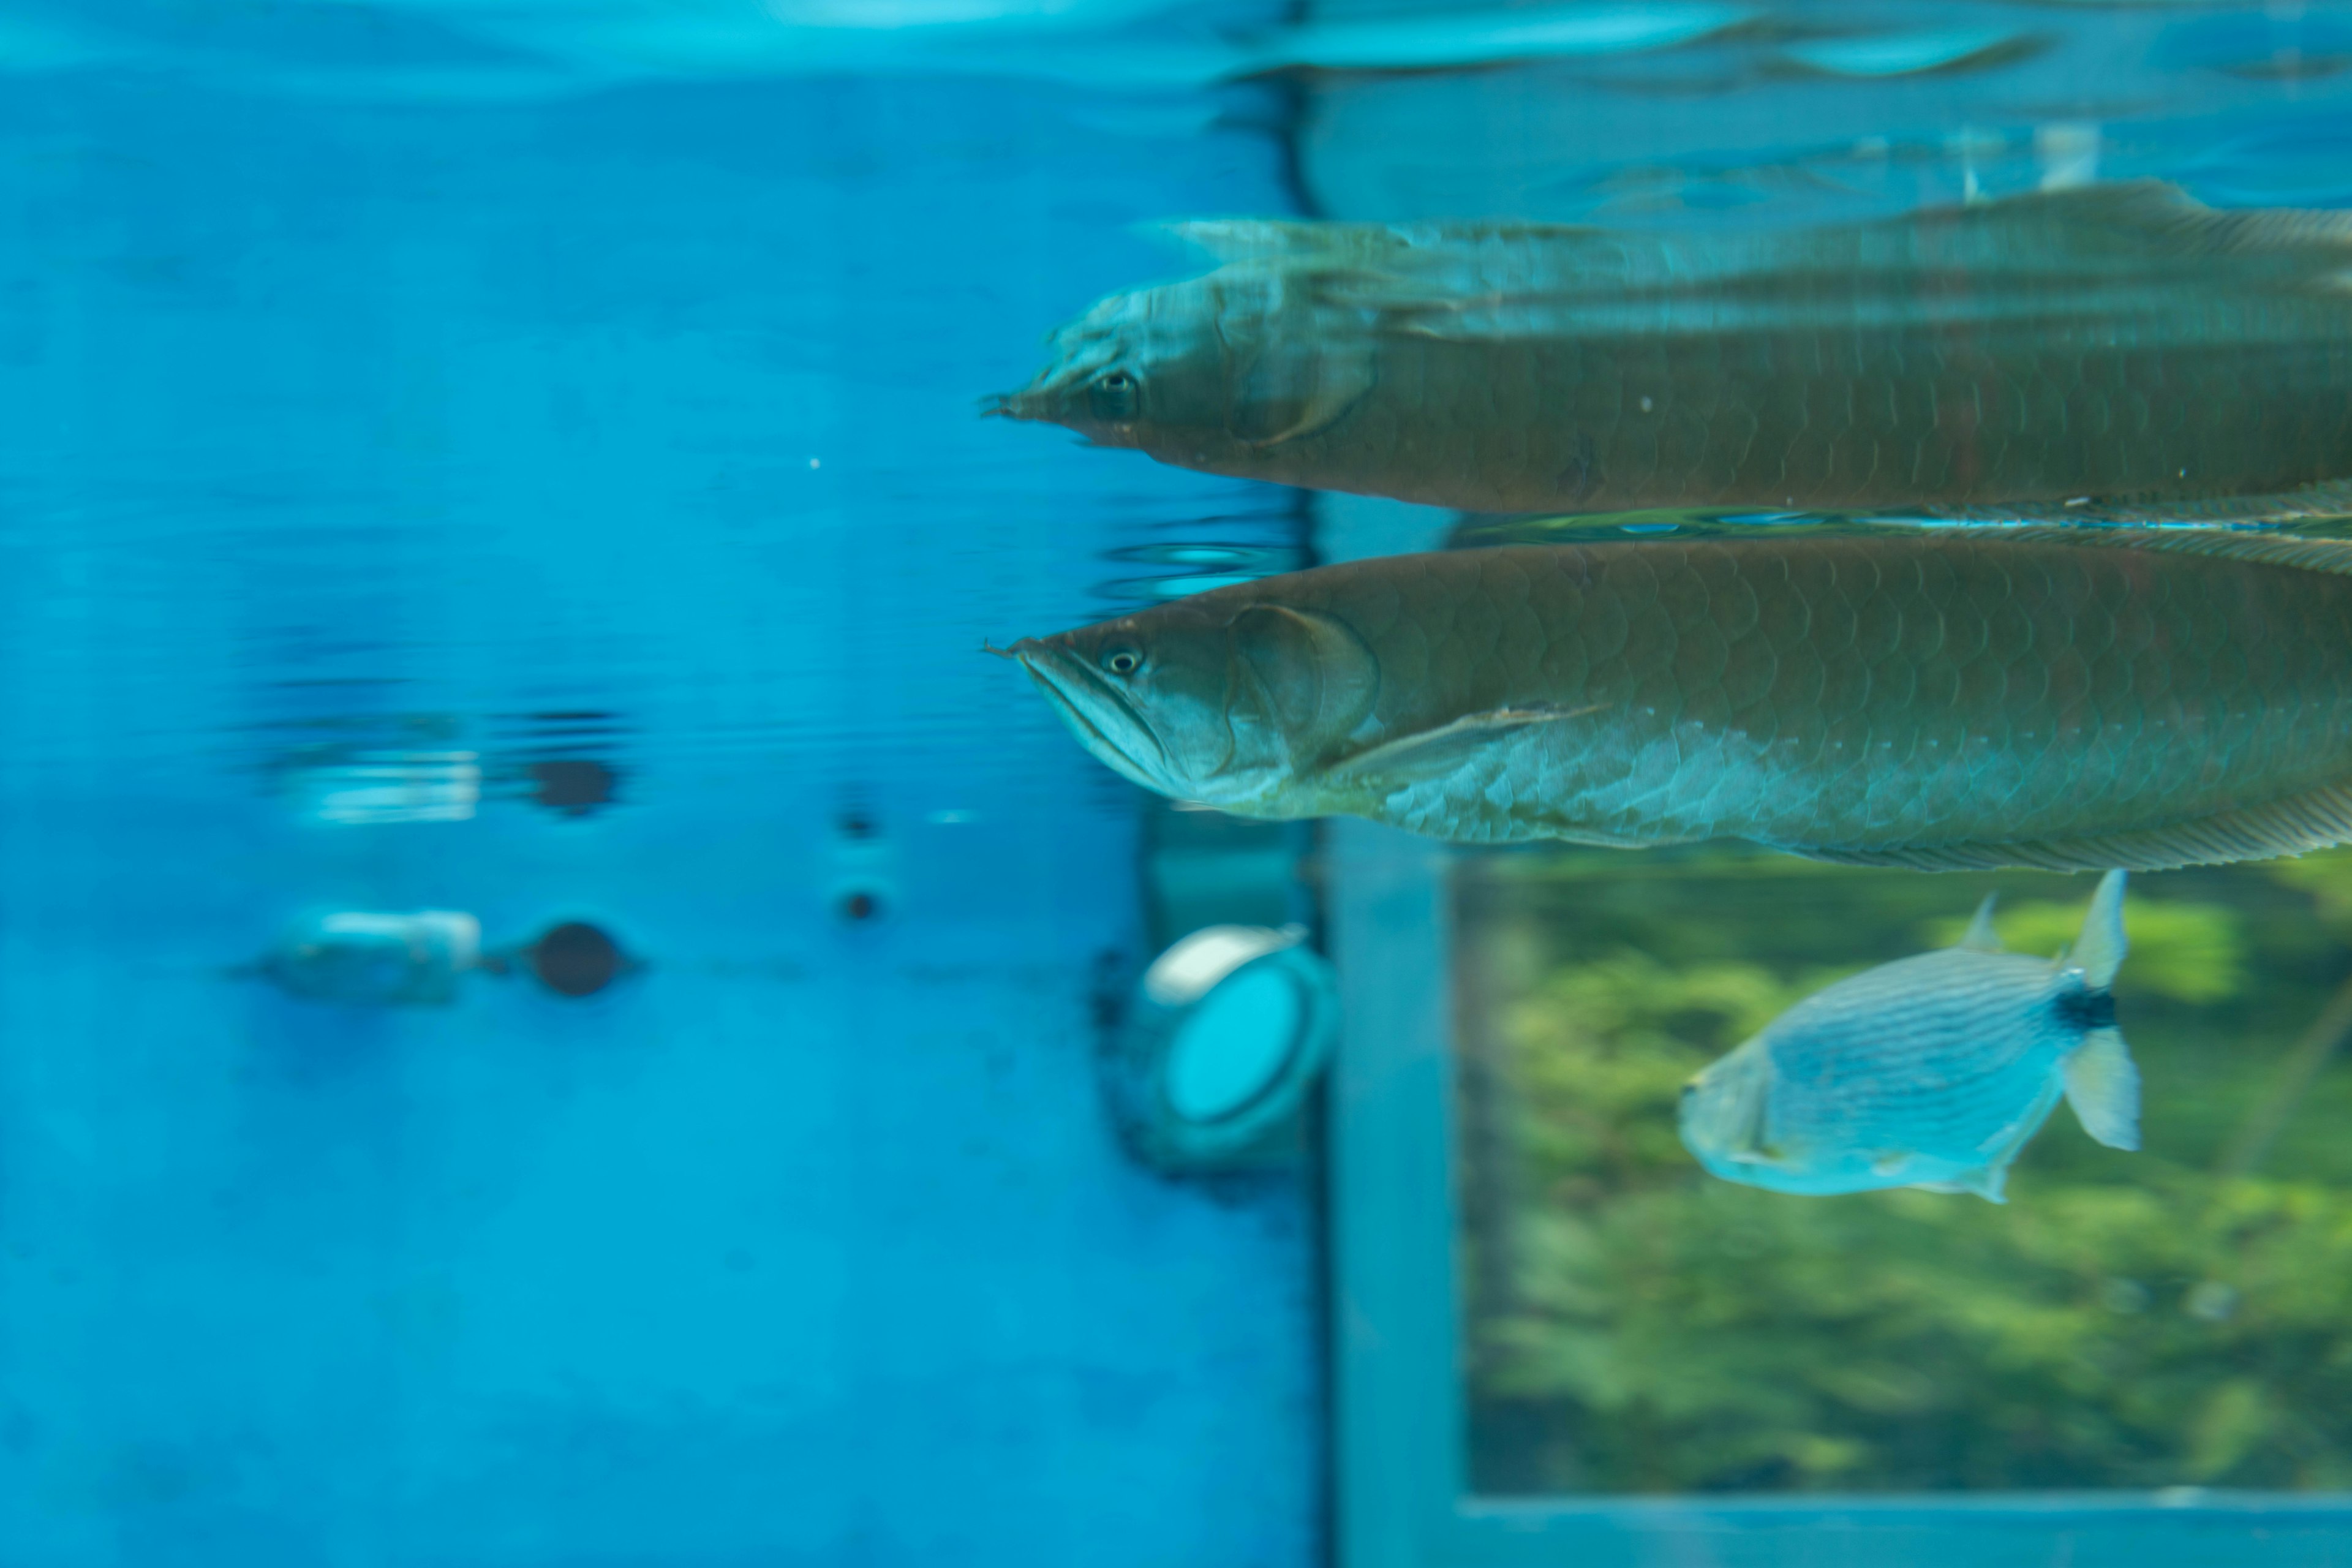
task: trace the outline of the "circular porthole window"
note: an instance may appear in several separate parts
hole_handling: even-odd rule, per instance
[[[1223,1169],[1262,1163],[1281,1146],[1328,1053],[1335,1030],[1336,994],[1328,965],[1301,943],[1303,931],[1219,925],[1194,932],[1167,949],[1144,973],[1112,1047],[1107,1087],[1117,1121],[1129,1145],[1149,1163],[1171,1172]]]

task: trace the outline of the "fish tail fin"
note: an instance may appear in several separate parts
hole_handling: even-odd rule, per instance
[[[2084,1131],[2097,1142],[2108,1147],[2127,1151],[2139,1149],[2140,1077],[2119,1030],[2109,1026],[2090,1030],[2063,1064],[2064,1094]]]
[[[2073,961],[2083,969],[2086,984],[2094,993],[2109,990],[2127,950],[2122,914],[2126,873],[2117,869],[2106,871],[2095,890],[2073,954]]]

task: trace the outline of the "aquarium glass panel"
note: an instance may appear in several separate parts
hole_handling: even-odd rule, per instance
[[[1464,858],[1455,868],[1456,1148],[1470,1488],[1480,1494],[1861,1493],[2131,1489],[2190,1501],[2194,1489],[2331,1489],[2352,1483],[2352,857],[2341,853],[2135,877],[2125,910],[2131,951],[2114,984],[2114,1014],[2144,1080],[2141,1150],[2101,1147],[2062,1100],[2013,1162],[1998,1205],[1973,1192],[1897,1188],[1822,1195],[1770,1190],[1708,1173],[1677,1131],[1685,1082],[1834,981],[1960,942],[1984,894],[2007,950],[2053,958],[2077,942],[2095,879],[2027,871],[1949,875],[1834,866],[1736,848],[1696,847],[1640,856],[1580,847]],[[1913,983],[1919,1007],[1933,1005],[1931,972]]]

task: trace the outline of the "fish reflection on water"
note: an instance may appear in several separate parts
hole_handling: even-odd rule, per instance
[[[2352,472],[2352,218],[2312,212],[2216,213],[2152,181],[2052,192],[1801,233],[1668,235],[1495,222],[1406,227],[1249,220],[1171,225],[1223,263],[1202,278],[1109,297],[1055,334],[1056,363],[992,411],[1055,423],[1184,468],[1483,511],[1588,511],[1690,507],[1996,510],[2139,521],[2321,514],[2352,505],[2328,483]]]
[[[1798,1004],[1685,1086],[1679,1117],[1683,1142],[1710,1173],[1731,1181],[1788,1193],[1826,1194],[1906,1185],[1969,1193],[2000,1202],[2009,1165],[2047,1119],[2062,1091],[2090,1136],[2117,1150],[2138,1148],[2139,1078],[2114,1019],[2112,982],[2125,953],[2122,872],[2110,872],[2097,887],[2074,952],[2053,961],[2002,952],[1991,927],[1990,897],[1957,947],[1893,962],[1840,982]]]
[[[1262,818],[1354,814],[1460,843],[1552,838],[1632,847],[1735,837],[1825,860],[1921,868],[2151,868],[2289,855],[2352,837],[2352,542],[2182,530],[1919,530],[1902,533],[1677,537],[1460,551],[1361,561],[1260,579],[1013,647],[1012,650],[1087,750],[1125,776],[1160,794]]]

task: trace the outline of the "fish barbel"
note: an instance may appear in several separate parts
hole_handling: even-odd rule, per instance
[[[1492,223],[1402,227],[1262,220],[1171,225],[1223,263],[1204,277],[1110,297],[1055,334],[1056,363],[990,411],[1055,423],[1182,468],[1484,511],[1593,511],[1665,508],[2000,510],[2145,521],[2352,512],[2352,218],[2315,213],[2212,211],[2159,183],[2139,182],[2021,196],[1797,234],[1661,234]]]
[[[2293,854],[2352,837],[2352,542],[2210,531],[2038,529],[1832,536],[1671,537],[1450,552],[1362,560],[1230,586],[1011,648],[1089,752],[1126,776],[1161,794],[1258,817],[1357,815],[1461,843],[1551,838],[1633,847],[1733,837],[1823,859],[1929,868],[2152,868]]]
[[[2003,952],[1993,930],[1990,896],[1958,946],[1880,965],[1807,997],[1685,1086],[1677,1120],[1683,1142],[1711,1173],[1733,1182],[1790,1193],[1828,1194],[1899,1186],[1969,1192],[2000,1203],[2009,1167],[2064,1094],[2087,1133],[2110,1148],[2138,1148],[2139,1076],[2116,1023],[2112,983],[2127,948],[2121,916],[2125,875],[2110,871],[2096,889],[2074,952],[2054,960]]]

